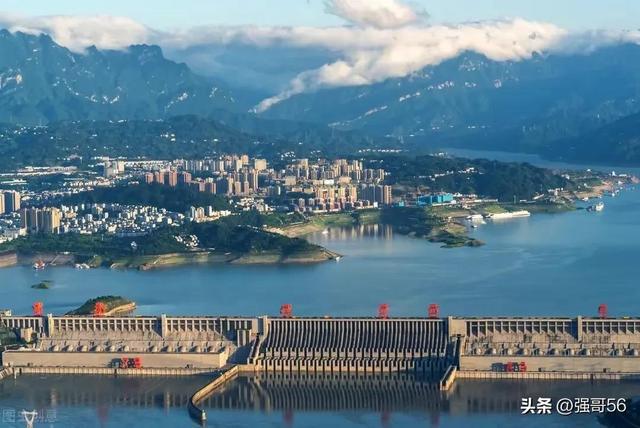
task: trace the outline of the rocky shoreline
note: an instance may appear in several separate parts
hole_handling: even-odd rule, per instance
[[[201,251],[189,253],[176,253],[147,256],[137,256],[125,257],[109,261],[103,261],[100,266],[91,264],[83,264],[90,267],[107,267],[111,269],[137,269],[143,271],[192,265],[237,264],[249,265],[254,264],[258,265],[281,264],[305,264],[320,263],[337,259],[340,255],[319,246],[317,249],[284,255],[276,251],[244,254],[238,253],[223,253],[211,251]],[[40,260],[48,266],[73,266],[79,263],[77,255],[65,253],[45,253],[23,254],[15,252],[0,254],[0,268],[22,265],[29,266]]]

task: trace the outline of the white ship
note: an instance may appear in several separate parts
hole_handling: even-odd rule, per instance
[[[603,211],[605,206],[603,202],[599,202],[595,205],[590,206],[586,209],[589,211],[594,212],[599,212]]]
[[[528,211],[524,210],[523,210],[518,211],[501,213],[489,214],[488,217],[489,219],[494,220],[508,219],[515,218],[528,217],[532,214]]]
[[[468,215],[466,219],[471,222],[478,223],[482,223],[484,218],[481,214],[475,214],[471,215]]]

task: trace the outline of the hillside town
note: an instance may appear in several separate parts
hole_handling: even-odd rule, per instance
[[[479,204],[498,203],[497,199],[457,192],[433,191],[423,186],[410,187],[394,185],[394,177],[379,164],[372,165],[357,159],[292,159],[284,158],[271,163],[267,159],[251,157],[246,154],[231,154],[213,158],[164,160],[95,158],[89,167],[28,167],[3,176],[0,185],[9,189],[0,192],[0,243],[35,233],[56,234],[107,234],[123,237],[143,236],[161,227],[180,226],[192,222],[207,222],[246,211],[289,213],[299,213],[306,216],[390,207],[418,207],[447,206],[469,209]],[[227,208],[217,208],[211,204],[185,207],[181,210],[138,203],[115,203],[101,202],[63,203],[66,198],[89,195],[97,189],[147,186],[226,200]],[[471,177],[480,173],[474,166],[456,170],[443,170],[421,178],[422,182],[431,183],[450,177]],[[513,201],[521,203],[546,201],[555,202],[569,196],[563,188],[551,188],[537,194],[530,200]],[[34,182],[50,183],[37,187],[28,185]],[[627,179],[623,175],[615,179]]]

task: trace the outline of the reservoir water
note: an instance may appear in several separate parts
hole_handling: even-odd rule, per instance
[[[613,198],[605,198],[606,209],[599,214],[580,210],[563,214],[541,215],[482,225],[470,233],[488,244],[480,248],[442,249],[436,244],[395,234],[388,228],[376,226],[329,230],[328,234],[317,233],[309,239],[346,256],[340,261],[308,266],[228,266],[190,267],[150,272],[49,268],[39,273],[26,266],[0,270],[0,308],[10,308],[17,314],[30,312],[32,302],[43,300],[46,312],[63,313],[95,296],[110,294],[123,295],[138,302],[138,314],[252,315],[276,314],[282,303],[292,303],[296,315],[375,315],[379,303],[388,303],[394,316],[425,315],[429,303],[439,303],[443,315],[595,315],[599,303],[608,303],[610,315],[640,315],[639,300],[640,192],[630,189]],[[559,383],[549,384],[461,382],[451,396],[428,395],[424,401],[391,400],[380,403],[380,391],[373,386],[346,382],[335,388],[368,397],[355,406],[292,398],[277,400],[270,395],[290,387],[270,384],[257,387],[251,380],[240,380],[231,386],[222,398],[209,402],[210,426],[229,427],[420,427],[600,426],[594,415],[567,418],[558,416],[519,417],[519,398],[528,396],[611,397],[638,395],[638,383]],[[151,425],[161,427],[194,426],[181,403],[204,379],[88,380],[27,376],[0,382],[0,412],[35,408],[53,411],[56,421],[35,426],[78,427]],[[52,290],[35,290],[29,286],[44,279],[54,281]],[[296,394],[314,396],[312,387],[297,385]],[[26,426],[19,417],[15,423],[0,421],[0,426]]]
[[[402,380],[386,379],[329,380],[323,379],[265,380],[250,378],[240,378],[203,404],[208,416],[207,426],[219,428],[339,428],[488,427],[524,427],[528,428],[549,427],[602,427],[596,415],[584,414],[567,417],[558,415],[520,415],[520,401],[522,397],[548,397],[554,399],[584,397],[617,397],[637,394],[637,384],[630,383],[520,382],[491,382],[459,381],[451,394],[442,394],[430,385],[406,379]],[[36,410],[41,415],[34,427],[89,428],[148,426],[161,428],[194,427],[199,425],[188,417],[187,402],[192,392],[207,381],[203,378],[158,379],[154,378],[127,379],[23,376],[16,379],[4,380],[0,385],[0,427],[26,427],[21,410]]]
[[[443,249],[436,244],[395,234],[388,228],[376,226],[330,230],[328,234],[314,234],[309,239],[344,255],[341,261],[307,266],[229,266],[187,267],[151,272],[51,268],[38,272],[27,266],[0,269],[0,306],[13,309],[15,313],[29,313],[32,303],[38,299],[44,302],[46,311],[62,313],[80,305],[89,298],[110,294],[126,296],[138,302],[140,314],[200,314],[243,315],[276,314],[282,303],[291,303],[297,315],[374,315],[379,303],[388,303],[392,314],[398,316],[425,315],[429,303],[439,303],[444,314],[461,315],[595,315],[598,304],[607,303],[613,315],[633,315],[639,312],[636,302],[640,299],[638,252],[640,237],[640,191],[627,190],[618,197],[605,199],[606,207],[602,213],[590,213],[585,210],[549,215],[545,214],[482,225],[470,233],[487,243],[480,248]],[[45,279],[54,281],[51,290],[32,290],[31,285]]]

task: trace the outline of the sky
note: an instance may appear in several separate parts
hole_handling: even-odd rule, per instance
[[[126,16],[152,27],[160,29],[178,29],[186,26],[203,25],[258,25],[325,26],[338,25],[342,22],[340,18],[325,13],[324,0],[156,0],[152,2],[129,0],[92,1],[82,0],[1,0],[0,9],[7,12],[29,15],[91,15],[100,14]],[[429,12],[431,23],[458,23],[468,21],[521,17],[530,20],[549,22],[571,30],[600,29],[638,29],[640,25],[640,1],[636,0],[414,0],[409,3]]]

